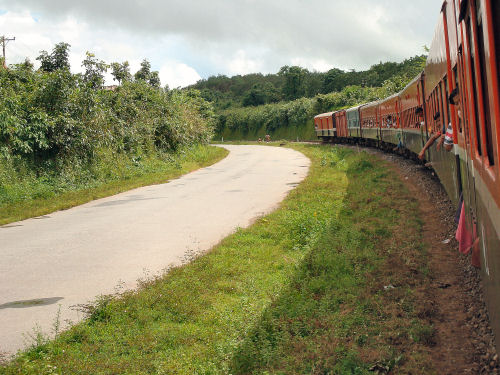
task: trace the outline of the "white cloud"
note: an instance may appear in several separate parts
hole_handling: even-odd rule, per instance
[[[238,50],[231,59],[230,59],[224,64],[226,69],[230,75],[241,75],[258,72],[263,68],[260,62],[255,59],[249,58],[244,50]]]
[[[299,66],[306,68],[311,71],[325,72],[335,67],[331,63],[323,59],[306,58],[302,57],[298,57],[291,59],[292,65]]]
[[[164,64],[159,71],[161,81],[163,85],[168,84],[170,88],[184,87],[195,83],[202,78],[200,76],[195,69],[183,63],[175,61],[169,61]]]
[[[143,58],[148,58],[155,70],[162,68],[165,61],[183,62],[204,77],[215,74],[244,74],[252,72],[275,73],[281,66],[299,63],[309,69],[324,70],[331,67],[363,69],[380,61],[399,60],[422,52],[422,46],[431,42],[434,26],[439,14],[439,4],[434,0],[422,0],[417,3],[398,0],[273,0],[214,0],[207,2],[196,0],[91,0],[81,1],[55,0],[0,0],[0,8],[8,11],[4,14],[0,13],[0,30],[19,38],[8,47],[11,55],[35,57],[40,49],[50,50],[55,43],[62,41],[72,44],[72,67],[77,70],[86,50],[94,52],[98,58],[111,62],[128,60],[136,69]]]

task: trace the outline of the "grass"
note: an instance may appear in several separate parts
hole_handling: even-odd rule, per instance
[[[425,320],[432,310],[428,305],[417,303],[420,286],[424,283],[425,253],[421,243],[417,204],[395,175],[371,155],[337,147],[310,145],[293,145],[313,161],[309,175],[296,190],[292,191],[277,211],[260,219],[250,228],[238,231],[208,253],[155,279],[143,281],[140,289],[115,297],[102,297],[89,307],[87,320],[60,334],[55,341],[41,340],[0,370],[4,374],[322,374],[431,373],[429,355],[434,330]]]
[[[97,168],[93,167],[90,171],[84,168],[75,168],[78,172],[72,171],[56,175],[44,175],[35,177],[28,173],[20,173],[0,168],[0,226],[29,218],[44,215],[55,211],[67,209],[93,200],[113,195],[121,192],[148,185],[163,183],[199,168],[210,165],[224,158],[229,153],[225,149],[206,146],[195,146],[181,151],[177,154],[168,154],[163,157],[153,157],[129,160],[111,158],[102,161]]]

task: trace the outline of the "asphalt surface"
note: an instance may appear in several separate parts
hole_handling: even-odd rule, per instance
[[[136,287],[138,279],[158,274],[171,265],[180,264],[187,254],[210,249],[237,228],[249,226],[255,218],[273,210],[286,194],[306,177],[310,162],[304,155],[291,149],[265,146],[227,146],[230,156],[215,165],[201,169],[165,184],[145,187],[95,201],[70,209],[0,227],[0,352],[11,354],[31,343],[29,336],[36,329],[50,335],[59,310],[59,321],[64,327],[67,320],[77,322],[83,315],[71,307],[94,300],[99,295],[114,293],[118,289]]]

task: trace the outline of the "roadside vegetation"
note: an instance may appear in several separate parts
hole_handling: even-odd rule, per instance
[[[196,90],[171,90],[161,87],[158,72],[152,71],[148,61],[144,60],[139,71],[132,75],[127,62],[107,64],[88,52],[82,64],[84,72],[80,74],[71,74],[68,58],[69,44],[61,43],[55,46],[52,52],[41,51],[39,58],[40,68],[36,70],[30,61],[0,69],[0,224],[49,212],[54,209],[66,208],[94,198],[146,184],[164,181],[177,173],[172,170],[185,171],[221,157],[221,152],[200,147],[207,144],[213,136],[215,118],[211,104],[204,100]],[[109,69],[119,85],[104,88],[104,74]]]
[[[202,96],[213,104],[217,115],[216,130],[216,140],[256,140],[268,133],[273,139],[304,140],[316,139],[312,118],[317,114],[346,108],[384,98],[402,90],[424,67],[426,59],[425,54],[407,59],[400,63],[390,62],[379,63],[364,71],[345,71],[335,68],[324,73],[312,72],[297,66],[283,66],[277,74],[252,74],[232,77],[216,76],[203,80],[192,86],[200,91]]]
[[[293,145],[313,161],[307,179],[290,193],[277,211],[260,219],[248,229],[240,229],[209,252],[195,257],[191,262],[152,279],[142,281],[140,289],[115,296],[103,296],[87,307],[87,320],[58,335],[52,342],[40,335],[32,346],[0,370],[4,374],[312,374],[433,373],[429,356],[435,333],[427,318],[432,307],[419,303],[419,294],[425,285],[427,272],[417,203],[394,173],[381,162],[374,162],[373,155],[345,148],[315,145]]]

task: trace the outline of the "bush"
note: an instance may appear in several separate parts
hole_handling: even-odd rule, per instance
[[[125,81],[116,90],[105,90],[87,83],[84,76],[72,74],[67,68],[50,71],[34,70],[31,64],[21,64],[7,69],[0,69],[0,204],[21,200],[23,196],[44,196],[53,193],[45,191],[52,181],[58,181],[57,186],[68,184],[81,186],[98,177],[102,164],[111,162],[120,164],[119,160],[128,165],[130,161],[138,165],[138,160],[157,156],[163,159],[165,153],[177,152],[181,148],[208,143],[213,135],[215,120],[211,104],[205,101],[196,90],[163,90],[145,81]],[[34,191],[40,180],[45,188],[41,192]],[[16,194],[10,187],[15,186]]]

